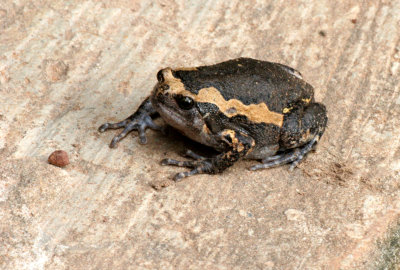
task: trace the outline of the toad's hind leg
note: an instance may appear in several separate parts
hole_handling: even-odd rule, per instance
[[[258,164],[254,166],[251,167],[250,170],[254,170],[270,168],[275,167],[286,164],[291,163],[289,170],[293,170],[309,151],[311,151],[318,141],[319,140],[319,136],[315,136],[312,140],[302,147],[296,148],[289,152],[288,153],[280,154],[266,158],[262,160],[262,164]]]
[[[309,151],[310,152],[319,140],[323,133],[327,124],[326,110],[323,104],[313,103],[304,108],[301,106],[292,110],[292,111],[285,115],[282,131],[279,144],[280,145],[280,149],[283,153],[263,159],[263,164],[256,165],[250,168],[252,170],[275,167],[284,164],[291,163],[290,170],[293,170]]]

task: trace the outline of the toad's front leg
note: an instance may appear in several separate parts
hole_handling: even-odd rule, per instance
[[[173,165],[175,166],[191,168],[192,170],[176,174],[173,179],[177,182],[183,178],[194,175],[203,173],[214,174],[221,172],[232,165],[241,158],[245,156],[253,150],[255,144],[254,139],[240,132],[228,129],[229,130],[224,130],[218,134],[218,140],[227,147],[223,153],[211,158],[206,158],[196,155],[191,154],[189,155],[197,160],[191,161],[179,161],[172,159],[163,159],[161,165]]]
[[[113,138],[110,144],[110,148],[114,148],[120,140],[122,140],[129,133],[134,130],[137,130],[139,133],[140,143],[144,144],[147,143],[147,139],[145,135],[145,129],[150,128],[156,130],[161,130],[162,128],[153,122],[153,118],[158,117],[158,113],[154,108],[148,96],[142,103],[136,112],[124,120],[120,122],[114,123],[106,123],[100,126],[98,130],[101,132],[103,132],[109,129],[113,129],[124,128],[122,132],[118,135]]]

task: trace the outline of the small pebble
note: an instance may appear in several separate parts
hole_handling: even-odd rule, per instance
[[[322,30],[320,32],[319,30],[319,35],[323,37],[326,37],[326,32]]]
[[[62,167],[64,167],[69,164],[69,160],[68,155],[65,151],[61,150],[56,150],[49,156],[48,161],[51,164],[55,166]]]

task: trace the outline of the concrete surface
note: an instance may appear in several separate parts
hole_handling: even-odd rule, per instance
[[[2,0],[0,7],[0,269],[374,269],[379,253],[378,241],[382,241],[400,216],[400,40],[400,1],[237,1],[185,1],[181,0],[139,1],[132,0],[98,1]],[[152,131],[148,132],[148,146],[139,145],[137,134],[130,135],[115,150],[107,147],[116,132],[98,133],[96,128],[104,122],[120,120],[130,115],[150,92],[156,80],[155,75],[159,68],[210,64],[241,56],[245,56],[284,63],[297,68],[316,89],[316,99],[326,104],[329,112],[329,126],[317,150],[292,173],[287,166],[255,172],[247,171],[254,161],[242,161],[219,176],[199,175],[157,191],[151,187],[167,179],[181,169],[160,166],[159,161],[166,156],[179,158],[179,152],[189,143],[178,136],[166,136]],[[71,163],[64,169],[47,164],[47,157],[57,148],[69,152]]]

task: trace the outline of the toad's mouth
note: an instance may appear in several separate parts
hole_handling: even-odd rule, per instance
[[[176,106],[169,104],[174,101],[160,103],[154,102],[153,106],[157,111],[165,122],[189,138],[202,144],[207,145],[213,147],[218,147],[217,143],[212,135],[203,131],[206,125],[203,119],[199,113],[196,109],[192,109],[188,111],[184,111],[180,109]]]
[[[180,111],[177,111],[176,108],[169,106],[165,104],[160,104],[158,103],[155,107],[157,111],[163,119],[168,124],[179,130],[183,131],[184,127],[187,127],[188,121],[185,116],[180,113]]]

